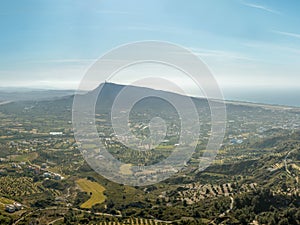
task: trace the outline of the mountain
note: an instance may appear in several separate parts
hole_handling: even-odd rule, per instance
[[[205,151],[207,142],[211,134],[210,110],[206,99],[192,98],[199,114],[200,126],[200,134],[196,134],[199,139],[192,155],[183,168],[164,181],[143,187],[119,184],[110,180],[95,172],[84,159],[74,138],[72,119],[74,94],[66,96],[42,100],[17,101],[0,106],[0,183],[0,202],[4,205],[9,203],[20,202],[25,206],[21,214],[4,212],[4,208],[0,207],[1,224],[4,219],[21,224],[47,224],[52,222],[64,224],[229,224],[300,224],[300,194],[299,190],[300,160],[300,112],[299,108],[237,102],[226,102],[227,122],[225,135],[220,149],[211,165],[204,170],[199,170],[199,162]],[[88,93],[82,93],[83,106],[91,104],[89,97],[97,97],[97,92],[101,89],[100,96],[97,100],[95,118],[100,140],[114,157],[125,163],[125,167],[117,167],[118,171],[132,174],[131,166],[138,164],[143,166],[152,165],[169,156],[178,142],[178,133],[188,131],[180,126],[181,118],[173,104],[154,96],[164,96],[178,101],[180,107],[191,98],[182,95],[146,88],[107,83]],[[149,97],[135,103],[129,114],[129,122],[132,133],[143,140],[149,135],[149,123],[153,117],[162,117],[166,124],[166,134],[161,144],[154,148],[149,147],[146,151],[136,151],[117,139],[111,121],[111,108],[116,98],[126,87],[130,93],[122,103],[126,106],[131,98],[144,95]],[[184,148],[189,150],[193,143],[183,143]],[[80,189],[80,183],[86,187]],[[189,136],[196,135],[190,131]],[[190,108],[184,108],[188,113]],[[96,146],[92,144],[86,148]]]

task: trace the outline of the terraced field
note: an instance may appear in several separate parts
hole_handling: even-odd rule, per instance
[[[0,194],[2,194],[12,196],[25,196],[37,193],[41,193],[44,191],[42,186],[40,186],[36,183],[34,183],[32,178],[24,177],[17,178],[6,176],[8,177],[0,177]]]
[[[183,186],[184,190],[178,192],[179,197],[178,198],[179,200],[184,201],[184,200],[189,204],[193,204],[193,203],[201,201],[203,199],[215,197],[226,196],[231,196],[235,194],[240,193],[246,192],[255,191],[257,187],[257,183],[243,184],[240,188],[236,188],[237,184],[232,185],[231,183],[216,185],[206,184],[195,183],[191,184],[188,184]]]
[[[170,223],[148,219],[136,218],[130,218],[132,219],[125,220],[122,222],[114,222],[110,221],[100,222],[99,225],[163,225],[170,224]]]

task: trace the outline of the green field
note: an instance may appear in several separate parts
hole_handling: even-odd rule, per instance
[[[89,193],[92,193],[91,197],[79,207],[84,208],[90,208],[94,205],[99,203],[99,204],[104,202],[106,198],[103,193],[105,190],[105,188],[101,185],[99,183],[90,181],[86,179],[80,179],[76,181],[76,182],[82,191]]]
[[[31,161],[37,158],[38,157],[38,153],[36,152],[32,152],[28,153],[19,155],[13,155],[9,156],[11,157],[11,160],[19,162],[25,161],[23,162],[30,161]]]

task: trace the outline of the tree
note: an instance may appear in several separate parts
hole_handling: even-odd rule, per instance
[[[287,218],[284,218],[280,220],[278,224],[279,225],[289,225],[289,222]]]

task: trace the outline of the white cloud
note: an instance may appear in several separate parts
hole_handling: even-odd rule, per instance
[[[240,53],[231,51],[213,50],[209,49],[197,48],[191,48],[192,51],[197,55],[201,57],[213,57],[216,59],[222,59],[241,60],[245,60],[254,61],[255,59]]]
[[[278,34],[291,37],[295,38],[299,38],[300,40],[300,34],[293,33],[289,32],[286,32],[274,30],[271,32]]]
[[[251,42],[246,42],[242,44],[245,45],[245,46],[253,48],[259,48],[260,50],[264,49],[270,52],[272,51],[275,52],[280,52],[279,56],[283,54],[281,53],[289,53],[291,57],[292,56],[296,56],[296,59],[299,59],[300,49],[300,48],[295,48],[280,44],[271,43],[267,42],[253,41]],[[271,54],[270,57],[271,59]]]
[[[261,5],[252,3],[248,3],[243,1],[241,3],[246,6],[257,9],[266,11],[267,12],[276,14],[280,14],[282,13],[276,10],[274,10],[268,7]]]

